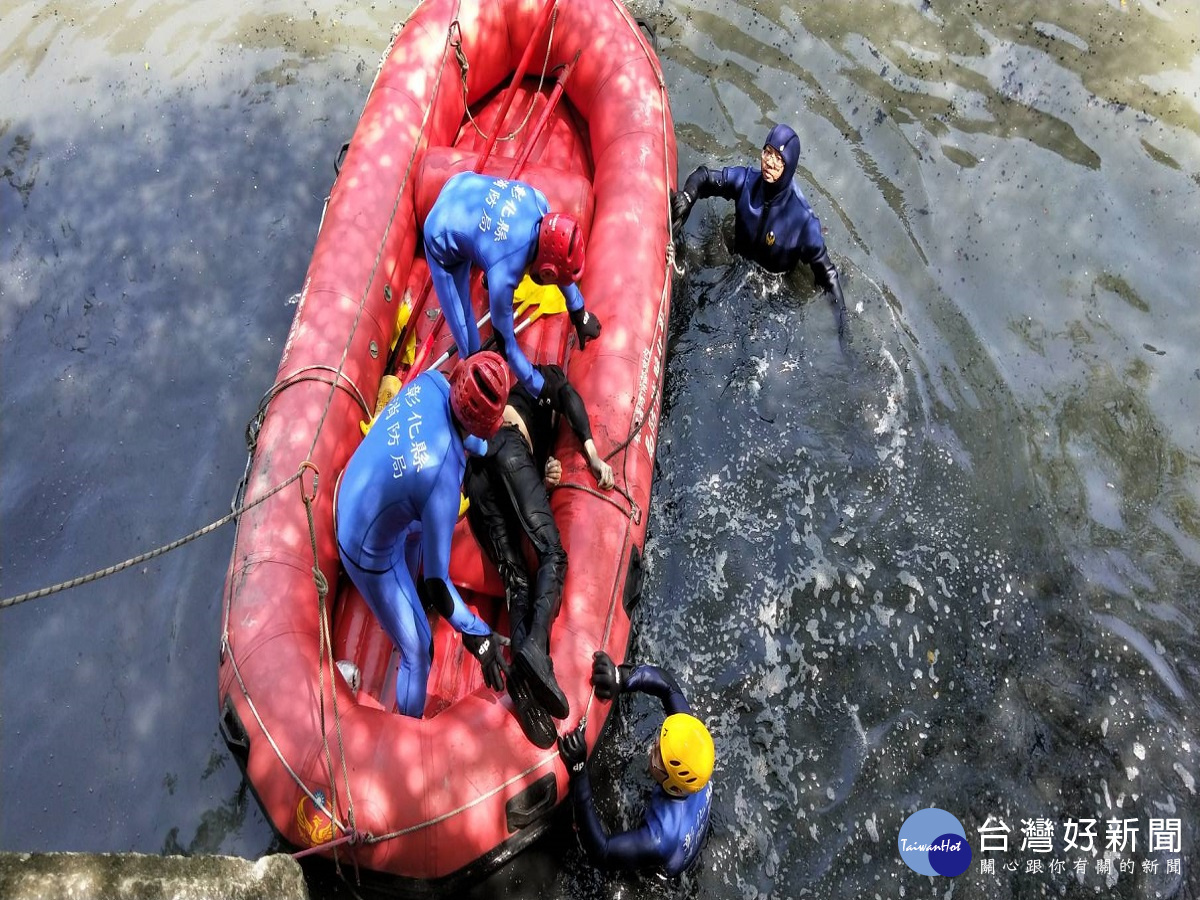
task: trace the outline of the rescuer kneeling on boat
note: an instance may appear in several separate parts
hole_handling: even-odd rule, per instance
[[[424,586],[434,606],[461,635],[464,645],[480,663],[486,685],[498,691],[504,688],[503,663],[496,634],[465,605],[448,574],[452,537],[458,514],[467,452],[486,453],[486,441],[499,429],[509,392],[507,366],[498,354],[484,351],[458,364],[448,380],[438,371],[424,371],[390,401],[350,459],[342,475],[335,498],[335,525],[339,551],[345,570],[400,653],[395,699],[401,714],[420,718],[423,713],[432,658],[432,633],[414,580],[423,568]]]
[[[575,820],[580,840],[591,861],[605,868],[625,870],[659,870],[669,876],[679,875],[695,862],[708,827],[712,801],[711,777],[716,759],[713,740],[705,725],[691,714],[690,706],[672,675],[655,665],[616,666],[607,654],[598,650],[593,659],[592,683],[597,697],[606,701],[626,692],[641,692],[660,698],[667,715],[650,753],[649,772],[658,785],[649,799],[641,827],[609,836],[596,813],[587,768],[584,723],[559,739],[559,751],[569,773]]]
[[[577,283],[582,275],[585,261],[583,232],[575,218],[565,213],[551,213],[545,195],[526,183],[464,171],[448,179],[424,223],[424,245],[432,283],[462,358],[479,351],[481,342],[471,303],[470,278],[472,264],[484,272],[493,329],[500,349],[520,383],[535,397],[541,397],[544,376],[533,367],[517,343],[514,332],[513,294],[526,272],[535,283],[557,285],[562,289],[581,350],[601,333],[600,321],[587,310]]]
[[[761,154],[761,170],[740,165],[716,170],[701,166],[691,173],[682,189],[673,194],[671,202],[675,230],[682,228],[696,200],[716,195],[735,202],[735,251],[771,272],[787,273],[803,262],[810,267],[816,281],[826,293],[836,312],[839,340],[844,336],[845,304],[838,271],[829,255],[818,219],[794,178],[801,152],[800,140],[793,128],[779,123],[769,132]]]
[[[510,619],[513,668],[509,670],[507,686],[523,731],[537,747],[552,748],[558,733],[550,717],[562,719],[569,715],[569,702],[555,679],[550,653],[550,630],[561,603],[567,559],[552,512],[547,487],[560,483],[562,464],[549,454],[556,434],[556,414],[561,412],[580,441],[590,468],[602,489],[613,488],[613,469],[599,455],[593,441],[588,413],[583,400],[557,365],[536,366],[545,383],[538,400],[519,383],[512,388],[503,415],[503,425],[489,443],[489,454],[469,460],[463,489],[470,501],[467,517],[477,540],[497,568],[504,584]],[[522,534],[531,542],[537,558],[537,569],[532,586],[527,569]]]

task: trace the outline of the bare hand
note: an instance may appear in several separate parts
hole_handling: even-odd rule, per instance
[[[597,456],[592,459],[590,463],[591,469],[600,487],[605,490],[609,490],[613,488],[614,484],[614,475],[612,467],[602,459]]]
[[[555,486],[560,483],[562,476],[562,466],[559,460],[553,457],[548,457],[545,467],[544,480],[547,486]]]

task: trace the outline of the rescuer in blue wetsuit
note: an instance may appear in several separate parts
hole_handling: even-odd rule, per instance
[[[343,567],[400,653],[395,699],[401,714],[420,718],[423,713],[432,654],[432,633],[414,580],[422,569],[425,589],[436,609],[461,633],[464,646],[478,659],[487,685],[497,691],[504,687],[502,658],[495,634],[464,603],[448,574],[452,535],[458,515],[467,448],[477,453],[487,452],[485,441],[498,430],[508,395],[508,370],[500,355],[485,351],[459,363],[448,380],[438,371],[423,372],[390,401],[350,459],[340,479],[335,496],[335,531]]]
[[[529,362],[515,339],[512,295],[527,271],[534,282],[562,287],[581,350],[601,333],[600,321],[586,310],[583,296],[576,285],[582,275],[585,261],[583,231],[571,215],[550,212],[547,198],[532,186],[515,180],[464,172],[448,179],[424,222],[424,244],[432,283],[460,354],[465,358],[480,349],[480,336],[471,305],[470,276],[472,264],[484,272],[492,324],[500,348],[517,378],[535,398],[541,396],[543,377]]]
[[[643,692],[659,698],[668,714],[650,753],[649,770],[657,784],[646,806],[643,824],[631,831],[608,835],[596,812],[586,762],[587,751],[583,724],[560,738],[559,749],[570,778],[575,821],[583,847],[592,861],[606,869],[659,871],[671,877],[681,874],[696,861],[709,824],[712,801],[711,777],[715,760],[714,744],[706,726],[695,717],[673,676],[655,665],[616,666],[606,653],[599,651],[594,655],[592,681],[598,698],[611,699],[625,692]]]
[[[672,196],[672,211],[676,230],[681,228],[697,199],[718,196],[735,202],[735,251],[771,272],[786,273],[802,263],[810,267],[816,281],[828,295],[835,308],[839,339],[844,336],[845,304],[838,271],[829,255],[822,233],[821,224],[794,178],[801,151],[799,136],[788,125],[778,124],[771,129],[762,150],[761,169],[737,166],[713,170],[701,165],[688,178],[683,187]]]

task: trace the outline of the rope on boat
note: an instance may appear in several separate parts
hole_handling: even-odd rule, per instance
[[[299,859],[335,848],[344,844],[353,844],[361,842],[365,842],[365,836],[357,831],[353,831],[338,838],[315,845],[306,849],[295,852],[291,854],[292,858]]]
[[[663,170],[665,186],[670,184],[671,173],[667,161],[666,149],[668,141],[667,112],[668,107],[667,88],[658,63],[647,44],[641,30],[628,17],[628,12],[619,0],[612,0],[612,4],[626,20],[637,40],[658,84],[662,112]],[[660,316],[667,302],[670,285],[670,272],[674,270],[683,273],[675,264],[671,224],[671,206],[669,192],[664,192],[663,201],[666,207],[667,237],[663,287],[660,294],[659,307]],[[665,378],[659,377],[657,403],[648,403],[640,417],[632,423],[626,438],[612,448],[603,458],[607,462],[626,449],[638,437],[646,423],[647,412],[656,406],[661,409],[662,392]],[[631,508],[629,514],[631,518],[636,514],[640,523],[640,510],[629,495],[622,490],[622,494],[629,500]],[[622,471],[624,476],[629,459],[627,454],[623,461]],[[583,485],[565,485],[585,489]]]
[[[554,38],[554,31],[558,15],[557,0],[550,0],[555,4],[551,14],[547,42],[546,52],[536,92],[532,93],[529,107],[521,122],[508,134],[497,138],[500,142],[514,140],[527,124],[543,88]],[[450,39],[459,68],[465,114],[479,136],[487,140],[491,137],[479,127],[470,110],[467,79],[469,70],[469,63],[462,48],[461,31],[457,18],[451,22],[451,30],[458,33],[458,37]],[[502,128],[503,120],[495,122],[496,129]]]
[[[340,821],[320,797],[310,790],[288,762],[263,720],[252,698],[241,674],[226,633],[222,635],[221,652],[223,657],[227,655],[236,679],[255,721],[283,766],[298,786],[318,810],[326,814],[334,827],[345,833],[350,833],[348,826]]]
[[[332,808],[325,803],[322,797],[310,789],[290,765],[261,716],[238,667],[236,656],[229,641],[228,625],[232,596],[227,596],[226,606],[221,645],[221,659],[228,657],[232,670],[251,713],[277,758],[297,785],[313,804],[314,808],[324,813],[334,827],[343,833],[343,837],[328,843],[335,847],[343,843],[359,841],[362,837],[353,824],[352,800],[349,811],[351,823],[343,823],[336,814],[336,782],[331,778],[331,788]],[[300,480],[306,470],[311,469],[314,474],[312,492],[305,491],[301,480],[301,492],[309,517],[310,532],[315,560],[316,556],[314,523],[311,514],[311,504],[317,494],[319,471],[313,463],[305,459],[294,475],[272,492],[276,492],[293,481]],[[313,564],[314,579],[322,602],[328,590],[328,583],[318,566]],[[350,801],[349,785],[347,781],[347,796]],[[234,547],[236,554],[237,539],[235,535]],[[324,693],[322,686],[321,691],[322,704]],[[322,718],[322,734],[325,731]],[[339,745],[341,736],[339,722]]]
[[[404,196],[439,89],[451,43],[449,28],[446,41],[429,103],[424,113],[418,135],[408,161],[373,262],[360,297],[356,314],[336,370],[338,376],[343,378],[343,371],[369,296],[370,290],[382,261],[401,201]],[[335,394],[331,390],[316,428],[306,459],[312,459]],[[368,416],[371,410],[366,407]]]
[[[437,97],[450,48],[452,31],[448,29],[443,54],[429,103],[424,113],[419,131],[398,190],[373,262],[360,297],[357,311],[336,370],[338,376],[342,377],[347,358],[365,309],[371,288],[388,244],[390,233],[415,164],[419,148]],[[325,579],[318,566],[315,531],[311,516],[311,499],[306,497],[314,558],[314,578],[317,582],[319,600],[320,640],[327,650],[331,688],[335,677],[331,638],[328,633],[329,623],[325,601],[328,584],[322,592],[321,584]],[[342,726],[336,704],[336,690],[333,690],[333,713],[347,797],[347,812],[351,831],[353,831],[354,813],[342,736]],[[336,795],[336,787],[324,721],[324,658],[318,665],[318,672],[321,703],[322,738],[330,775],[331,794]],[[331,390],[317,425],[305,462],[310,465],[336,392]],[[369,408],[364,408],[370,416]]]
[[[329,588],[328,580],[320,568],[313,508],[318,486],[319,471],[314,464],[306,460],[300,467],[313,469],[313,484],[311,493],[302,490],[309,530],[310,543],[313,559],[312,573],[318,596],[319,643],[318,654],[321,663],[318,667],[319,718],[328,777],[331,787],[331,799],[333,807],[337,809],[337,788],[325,719],[324,662],[328,662],[330,677],[331,698],[343,779],[345,786],[348,823],[351,834],[357,834],[353,802],[345,756],[343,732],[337,705],[337,694],[332,673],[336,665],[333,655],[333,643],[330,628],[331,617],[326,605]]]
[[[667,264],[675,274],[682,277],[686,271],[683,265],[677,259],[677,255],[674,238],[667,245],[666,258]]]
[[[561,482],[553,487],[552,491],[565,489],[578,490],[611,504],[619,509],[623,515],[633,520],[635,524],[640,524],[641,518],[641,509],[629,492],[619,485],[614,484],[613,488],[606,492],[599,491],[584,482]],[[628,508],[623,507],[610,495],[614,493],[618,494],[626,500]]]
[[[281,491],[301,476],[302,470],[297,472],[250,503],[242,504],[260,428],[269,402],[285,389],[305,380],[322,381],[352,393],[365,410],[369,410],[361,391],[346,376],[340,375],[350,386],[304,373],[323,369],[340,374],[328,366],[308,366],[272,386],[261,400],[258,412],[247,426],[247,442],[249,450],[246,470],[239,484],[228,514],[180,539],[106,568],[53,585],[0,600],[0,610],[45,597],[96,581],[166,554],[198,539],[222,527]]]
[[[27,601],[44,597],[95,581],[170,552],[207,534],[240,517],[243,513],[265,501],[282,490],[301,476],[298,472],[260,497],[200,529],[171,543],[95,572],[54,585],[0,600],[0,609],[11,607]]]
[[[246,428],[247,459],[245,469],[236,489],[231,505],[231,510],[238,507],[249,480],[254,456],[257,449],[258,438],[270,402],[286,389],[305,381],[315,381],[333,386],[350,393],[367,415],[371,413],[361,389],[347,376],[330,366],[313,364],[300,369],[272,385],[260,400],[255,416],[251,419]],[[309,373],[324,371],[334,373],[334,381]]]
[[[339,362],[336,367],[314,366],[299,370],[272,387],[260,404],[259,414],[248,429],[248,439],[255,442],[270,401],[283,390],[303,380],[322,380],[302,373],[316,368],[333,372],[334,376],[326,402],[316,426],[310,448],[298,471],[287,483],[299,479],[306,468],[317,469],[312,459],[334,398],[338,389],[349,391],[369,417],[371,410],[361,392],[344,373],[344,368],[385,250],[438,94],[451,44],[451,32],[448,28],[441,62],[413,149],[396,195]],[[335,689],[333,693],[333,715],[337,731],[343,778],[346,788],[348,822],[341,822],[336,813],[336,799],[328,806],[310,789],[288,761],[261,716],[240,671],[230,640],[229,625],[234,596],[232,577],[226,595],[221,644],[222,657],[228,656],[233,673],[250,711],[276,757],[298,787],[344,836],[329,843],[337,860],[336,847],[342,844],[371,840],[370,835],[362,835],[354,826],[354,813]],[[313,575],[318,597],[322,649],[327,651],[332,689],[335,663],[332,658],[332,643],[325,600],[328,592],[328,582],[317,563],[316,537],[311,504],[316,498],[318,480],[314,477],[312,494],[303,493],[308,518],[314,558]],[[331,798],[336,798],[336,784],[324,721],[324,658],[318,665],[322,736],[329,775]],[[240,492],[248,481],[254,453],[252,448]],[[241,527],[235,536],[233,553],[236,557]]]

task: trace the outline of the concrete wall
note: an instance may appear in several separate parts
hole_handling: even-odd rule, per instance
[[[239,858],[215,856],[174,857],[134,854],[47,853],[43,854],[0,853],[0,898],[7,900],[152,900],[309,900],[300,865],[288,855],[272,855],[255,862]]]

